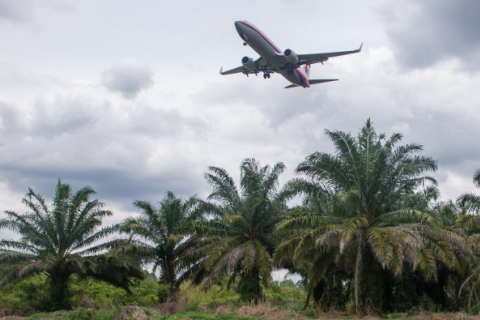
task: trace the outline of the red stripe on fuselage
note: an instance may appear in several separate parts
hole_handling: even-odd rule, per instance
[[[301,79],[304,83],[304,87],[309,87],[309,83],[308,80],[301,71],[297,67],[295,70],[300,77]]]
[[[282,53],[282,51],[277,47],[259,30],[256,27],[245,21],[239,21],[243,24],[250,28],[257,33],[268,43],[279,53]]]

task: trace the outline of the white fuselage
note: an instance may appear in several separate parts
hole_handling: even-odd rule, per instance
[[[299,68],[289,69],[285,67],[285,60],[283,56],[283,52],[264,34],[256,27],[252,24],[246,21],[236,21],[235,24],[236,29],[243,41],[249,45],[253,49],[272,67],[277,69],[279,73],[289,81],[296,85],[303,87],[310,87],[307,75]]]

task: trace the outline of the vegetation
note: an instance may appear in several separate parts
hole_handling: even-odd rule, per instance
[[[45,274],[48,278],[48,292],[49,298],[44,305],[47,310],[69,309],[71,296],[68,285],[70,277],[74,274],[84,277],[94,277],[111,283],[127,290],[130,283],[129,277],[143,278],[143,274],[134,261],[130,261],[127,256],[120,256],[112,252],[100,255],[95,255],[99,250],[114,246],[114,242],[93,246],[97,241],[114,233],[115,229],[110,227],[99,229],[103,218],[113,213],[102,209],[103,204],[97,200],[89,200],[90,196],[96,192],[89,187],[84,187],[72,195],[70,186],[58,181],[52,207],[49,207],[43,197],[30,189],[22,202],[31,210],[24,214],[19,214],[12,211],[6,211],[7,219],[0,219],[0,228],[8,228],[20,234],[20,240],[13,240],[1,239],[0,244],[0,286],[10,283],[14,283],[36,274]]]
[[[236,319],[240,316],[256,318],[259,314],[247,308],[266,308],[264,313],[275,314],[276,309],[293,310],[287,318],[306,317],[319,311],[339,310],[348,314],[387,314],[386,318],[396,318],[400,312],[465,310],[476,315],[480,310],[480,197],[473,192],[461,193],[457,200],[439,201],[437,182],[430,174],[438,169],[436,161],[421,154],[423,147],[415,143],[401,145],[402,135],[398,133],[389,136],[377,132],[368,119],[356,137],[341,131],[325,131],[335,147],[335,153],[316,152],[306,157],[296,170],[297,177],[280,186],[279,179],[285,168],[282,162],[263,167],[256,159],[248,158],[241,163],[239,187],[225,169],[211,166],[205,176],[213,191],[204,201],[196,197],[180,198],[169,190],[157,208],[148,201],[134,201],[141,215],[128,218],[116,225],[101,228],[103,218],[112,215],[99,201],[89,199],[95,193],[89,186],[73,193],[68,185],[58,182],[51,205],[31,188],[23,200],[29,211],[23,215],[9,210],[0,222],[0,229],[7,228],[17,233],[20,239],[0,239],[0,311],[18,314],[32,314],[39,311],[67,310],[47,315],[52,318],[73,319],[208,319],[213,318]],[[273,268],[285,268],[301,277],[298,283],[288,280],[279,284],[271,280]],[[142,270],[141,266],[152,266],[159,278]],[[480,188],[480,169],[474,173],[473,183]],[[287,205],[291,199],[300,199],[301,203],[294,206]],[[46,316],[37,314],[31,319]]]
[[[323,198],[327,201],[310,201],[321,205],[300,211],[296,210],[283,221],[280,231],[296,232],[278,247],[278,257],[291,255],[295,257],[294,265],[301,269],[308,278],[310,290],[333,290],[326,282],[333,281],[327,277],[338,277],[337,286],[342,287],[340,281],[348,281],[348,290],[338,293],[340,301],[346,301],[353,289],[353,302],[356,313],[395,310],[394,294],[399,294],[392,277],[401,278],[404,268],[412,269],[428,281],[437,279],[437,261],[452,269],[464,263],[464,257],[469,251],[463,243],[462,234],[440,228],[434,216],[425,206],[410,206],[409,197],[416,196],[415,191],[427,181],[436,184],[434,178],[421,174],[436,170],[436,162],[429,157],[411,155],[423,149],[419,144],[396,146],[403,136],[395,134],[388,139],[382,134],[377,134],[368,120],[356,139],[349,134],[337,131],[325,131],[336,147],[336,155],[318,152],[309,156],[297,167],[297,173],[307,176],[309,181],[297,181],[291,186],[309,197]],[[320,291],[318,298],[324,293]]]
[[[186,253],[197,247],[200,241],[195,234],[190,234],[189,231],[194,222],[203,221],[202,213],[199,209],[200,202],[195,196],[185,200],[176,197],[172,192],[168,192],[165,198],[161,201],[158,209],[153,207],[151,203],[147,201],[135,201],[134,206],[142,210],[141,216],[136,218],[132,217],[127,218],[120,227],[123,232],[127,232],[149,242],[135,243],[143,248],[142,253],[144,259],[144,263],[153,264],[153,271],[160,270],[160,275],[159,282],[165,285],[166,289],[159,292],[160,301],[165,302],[167,298],[177,291],[181,282],[185,280],[191,273],[189,266],[195,264],[190,261],[186,261]],[[176,276],[181,272],[181,277]]]
[[[285,167],[283,163],[277,163],[272,168],[268,166],[261,167],[258,161],[254,159],[245,159],[240,166],[240,190],[238,190],[233,180],[223,168],[209,167],[210,173],[205,174],[205,178],[213,188],[213,192],[209,195],[208,200],[214,200],[206,208],[206,212],[214,217],[197,226],[197,232],[211,239],[198,251],[205,257],[204,261],[206,284],[211,285],[224,275],[229,275],[228,286],[239,276],[238,288],[242,301],[252,301],[257,302],[263,299],[261,285],[268,286],[274,266],[272,256],[277,240],[274,230],[282,219],[286,208],[277,189],[279,175],[284,171]]]

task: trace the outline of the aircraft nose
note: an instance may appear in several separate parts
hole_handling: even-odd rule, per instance
[[[236,29],[238,33],[241,33],[242,31],[241,32],[243,25],[241,21],[235,21],[234,24]]]

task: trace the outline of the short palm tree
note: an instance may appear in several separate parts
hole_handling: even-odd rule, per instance
[[[49,279],[50,300],[45,309],[65,309],[70,307],[68,281],[72,274],[76,274],[82,277],[90,276],[98,278],[128,289],[129,275],[141,278],[143,274],[138,263],[125,257],[119,258],[114,251],[101,255],[95,254],[100,250],[114,247],[116,243],[112,241],[96,246],[97,242],[115,232],[113,227],[100,228],[104,217],[112,215],[110,211],[102,209],[103,204],[97,200],[89,200],[95,192],[91,187],[84,187],[73,194],[69,185],[63,183],[59,180],[56,187],[54,199],[52,205],[48,205],[44,198],[30,189],[24,198],[23,203],[29,208],[29,212],[21,214],[11,211],[6,211],[7,218],[0,220],[0,228],[8,228],[20,234],[20,240],[10,240],[4,239],[0,241],[0,286],[21,280],[35,274],[44,273]]]
[[[401,134],[394,134],[388,140],[384,134],[377,134],[369,119],[356,139],[346,132],[325,130],[337,149],[335,155],[317,152],[309,156],[297,168],[297,173],[302,174],[324,190],[330,203],[328,212],[314,212],[307,210],[302,214],[290,214],[278,231],[291,233],[292,238],[287,238],[278,248],[279,259],[289,254],[296,257],[312,257],[303,263],[310,268],[311,290],[321,280],[323,275],[334,262],[343,266],[345,270],[353,275],[354,303],[357,312],[383,309],[388,302],[388,297],[384,295],[387,284],[384,280],[388,274],[401,275],[404,266],[407,262],[430,279],[436,279],[436,258],[451,268],[457,266],[457,249],[462,246],[463,235],[437,227],[436,218],[425,208],[411,208],[404,206],[406,197],[427,181],[437,184],[434,178],[422,174],[437,170],[436,162],[429,157],[412,155],[422,150],[422,146],[417,144],[395,146],[402,138]]]
[[[224,275],[229,277],[229,286],[236,277],[240,277],[238,289],[244,301],[259,301],[262,297],[261,283],[268,285],[273,267],[272,254],[278,239],[273,232],[283,218],[286,207],[277,189],[279,175],[284,171],[285,167],[283,163],[277,163],[273,167],[267,166],[262,167],[256,159],[245,159],[240,165],[240,188],[238,189],[233,180],[224,168],[209,167],[210,173],[205,173],[205,178],[213,188],[213,192],[209,195],[210,205],[208,212],[213,218],[198,226],[197,231],[207,237],[210,241],[200,250],[205,257],[204,264],[206,272],[206,285],[211,284]]]
[[[466,266],[470,269],[465,280],[460,289],[460,294],[468,293],[467,300],[467,306],[469,309],[472,305],[480,303],[480,214],[480,196],[470,192],[471,193],[465,193],[458,197],[457,204],[461,210],[458,214],[455,224],[467,233],[470,241],[469,242],[473,249],[475,255],[471,257],[471,262]],[[473,181],[476,187],[480,187],[480,169],[477,169],[474,174]]]
[[[457,200],[457,203],[467,210],[468,211],[474,214],[480,214],[480,196],[477,195],[473,193],[464,193],[466,194],[462,194]],[[480,187],[480,169],[477,169],[475,173],[474,174],[473,181],[476,186],[476,187]]]
[[[162,302],[177,291],[180,285],[191,273],[191,266],[197,265],[190,260],[184,258],[185,254],[199,245],[200,239],[189,231],[193,223],[203,220],[202,213],[199,209],[202,202],[195,197],[184,199],[176,197],[173,192],[168,192],[164,199],[160,202],[160,206],[156,208],[149,201],[135,201],[134,206],[141,210],[141,216],[127,218],[121,225],[121,230],[144,241],[133,242],[141,246],[144,263],[153,264],[155,270],[160,269],[159,282],[167,286],[166,290],[159,291],[159,297]]]

